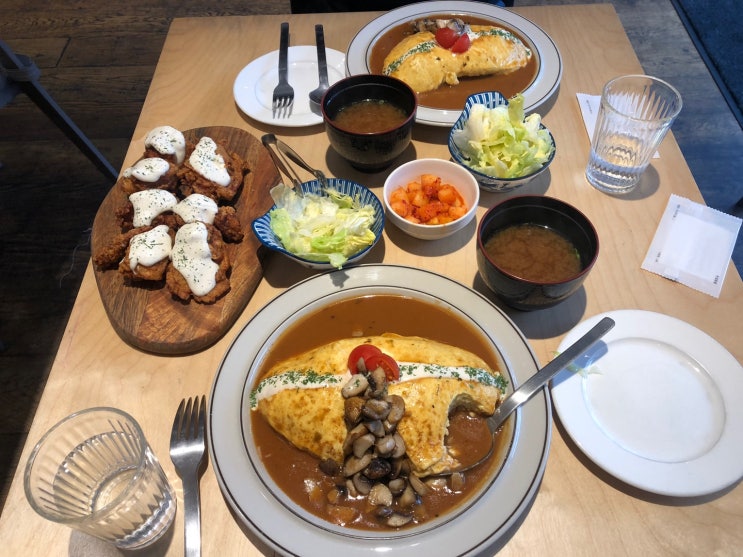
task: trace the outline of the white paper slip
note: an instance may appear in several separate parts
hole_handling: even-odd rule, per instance
[[[599,95],[591,95],[583,93],[576,93],[581,112],[589,139],[592,140],[598,114],[600,106],[601,98]],[[660,154],[656,151],[653,156],[653,158],[659,158]]]
[[[715,297],[719,297],[728,266],[742,222],[741,219],[716,210],[709,207],[672,194],[643,263],[642,268]]]

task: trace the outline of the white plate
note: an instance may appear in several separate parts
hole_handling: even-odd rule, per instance
[[[288,289],[260,310],[238,335],[224,357],[212,387],[208,435],[212,463],[225,498],[237,517],[249,531],[280,554],[326,557],[335,554],[350,557],[380,555],[403,555],[407,557],[428,557],[432,555],[472,555],[504,543],[517,527],[536,494],[543,475],[550,444],[551,422],[549,395],[545,390],[517,411],[514,439],[503,468],[479,498],[462,507],[459,513],[398,534],[345,529],[316,518],[291,503],[282,503],[251,442],[248,394],[255,380],[260,362],[272,340],[282,333],[293,318],[316,310],[319,305],[364,295],[389,294],[407,295],[440,304],[472,323],[496,345],[505,364],[514,374],[510,381],[517,386],[537,371],[536,360],[523,336],[507,316],[480,294],[446,277],[418,269],[388,265],[363,265],[340,271],[334,271],[312,277]]]
[[[317,51],[315,46],[294,46],[288,48],[288,79],[294,90],[295,96],[290,118],[275,118],[272,112],[272,93],[278,81],[278,50],[269,53],[257,58],[240,71],[234,83],[233,94],[238,107],[247,115],[263,123],[288,127],[303,127],[322,123],[322,116],[313,112],[310,107],[309,93],[319,86]],[[326,49],[329,83],[333,84],[345,76],[345,54],[332,49]]]
[[[537,54],[539,66],[537,74],[533,82],[523,91],[526,113],[534,112],[552,97],[559,87],[563,68],[562,59],[555,43],[543,30],[529,20],[506,9],[480,2],[456,1],[432,1],[404,6],[390,11],[373,20],[358,32],[349,45],[346,56],[346,67],[349,75],[370,73],[370,60],[372,49],[378,37],[388,29],[411,20],[444,13],[465,16],[478,16],[487,18],[515,30],[529,42],[533,52]],[[418,106],[416,121],[421,123],[440,126],[452,126],[461,115],[461,110],[449,110]]]
[[[568,433],[584,453],[603,469],[626,483],[647,491],[664,495],[693,497],[720,491],[743,477],[743,368],[725,348],[705,333],[682,321],[659,313],[636,310],[620,310],[593,317],[576,326],[561,343],[559,350],[563,350],[605,315],[612,317],[617,325],[603,338],[603,343],[575,364],[587,371],[579,373],[563,371],[553,380],[552,395],[555,408]]]

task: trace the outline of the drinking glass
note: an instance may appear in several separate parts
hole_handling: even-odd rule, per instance
[[[603,90],[591,147],[590,157],[586,170],[587,180],[596,188],[607,193],[622,194],[632,191],[639,182],[651,159],[682,107],[682,98],[675,88],[661,79],[644,75],[627,75],[608,81]]]
[[[51,428],[34,447],[25,469],[24,484],[26,496],[33,509],[44,518],[92,535],[123,549],[137,549],[151,544],[161,537],[172,523],[176,509],[176,497],[157,459],[151,450],[138,423],[128,413],[112,408],[92,408],[72,414]]]

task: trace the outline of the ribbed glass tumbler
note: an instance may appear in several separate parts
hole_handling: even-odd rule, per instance
[[[608,81],[603,90],[591,147],[590,157],[586,170],[586,177],[593,186],[602,191],[614,194],[624,194],[633,190],[638,184],[650,161],[682,107],[682,100],[678,91],[671,85],[657,78],[644,75],[627,75]]]
[[[24,485],[27,499],[36,512],[45,518],[97,537],[125,549],[137,549],[151,544],[161,537],[172,523],[176,509],[175,495],[157,459],[151,450],[138,423],[127,413],[111,408],[91,408],[68,416],[46,433],[32,451],[25,469]]]

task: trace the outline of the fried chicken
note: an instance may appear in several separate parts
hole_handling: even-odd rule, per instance
[[[248,166],[237,153],[230,152],[222,145],[207,137],[202,137],[197,145],[192,149],[178,172],[180,183],[180,192],[184,197],[196,192],[209,197],[218,203],[223,202],[228,203],[232,202],[242,187],[244,178],[248,171]]]
[[[174,193],[177,191],[179,183],[178,178],[178,167],[174,164],[161,158],[145,158],[141,159],[131,167],[125,169],[119,181],[120,186],[127,195],[140,191],[150,189],[162,189]]]
[[[176,234],[171,256],[171,264],[166,271],[166,286],[176,298],[186,301],[192,298],[197,302],[206,304],[214,302],[230,290],[229,278],[230,262],[221,233],[214,226],[199,222],[184,224]]]

